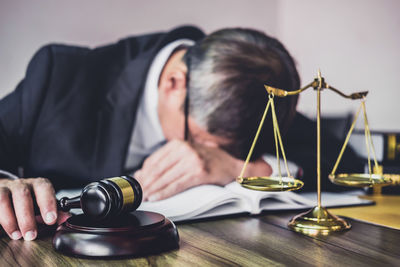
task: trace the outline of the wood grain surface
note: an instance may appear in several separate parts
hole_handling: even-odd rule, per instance
[[[270,212],[255,216],[241,215],[228,218],[219,218],[194,222],[181,223],[177,225],[180,236],[180,249],[156,255],[139,258],[109,259],[84,259],[65,256],[56,252],[52,246],[53,231],[43,231],[37,241],[13,241],[3,235],[0,239],[0,266],[121,266],[336,266],[400,266],[400,230],[371,224],[357,220],[346,218],[352,225],[351,230],[326,236],[312,237],[302,235],[291,231],[287,229],[287,222],[300,211],[294,212]],[[392,226],[398,221],[400,197],[384,196],[377,200],[377,206],[354,207],[339,209],[331,209],[333,213],[347,215],[377,223],[378,216],[382,222]]]
[[[243,266],[395,266],[400,264],[400,231],[394,229],[373,225],[358,221],[348,219],[353,226],[350,231],[321,237],[309,237],[288,230],[286,224],[295,213],[275,213],[256,216],[242,216],[234,218],[218,219],[199,222],[185,223],[178,225],[181,240],[180,249],[162,254],[150,256],[144,258],[103,260],[74,258],[62,255],[54,251],[51,243],[52,235],[44,236],[35,241],[13,241],[6,237],[0,238],[0,266],[144,266],[214,266],[218,265]]]

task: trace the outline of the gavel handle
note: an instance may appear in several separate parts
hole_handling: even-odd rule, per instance
[[[70,198],[64,197],[59,200],[58,199],[57,205],[58,209],[65,212],[71,210],[69,209],[77,208],[81,208],[80,200],[80,196],[76,196],[78,197]]]
[[[64,197],[59,200],[57,200],[57,208],[58,210],[66,212],[74,208],[81,208],[80,201],[80,196],[79,196],[72,198]],[[38,206],[35,198],[33,197],[34,214],[36,215],[40,215],[40,210]]]

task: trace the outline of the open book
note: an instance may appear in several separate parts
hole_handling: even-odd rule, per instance
[[[173,221],[180,221],[211,217],[242,213],[258,214],[265,210],[281,210],[304,209],[314,207],[317,203],[317,196],[315,192],[304,193],[284,192],[262,192],[243,188],[238,183],[234,182],[223,187],[214,185],[202,185],[189,189],[170,198],[164,200],[153,202],[143,202],[138,209],[157,212],[162,214]],[[326,207],[358,205],[364,205],[373,204],[373,202],[359,198],[358,195],[362,195],[364,192],[359,190],[345,193],[340,193],[322,192],[322,205]]]

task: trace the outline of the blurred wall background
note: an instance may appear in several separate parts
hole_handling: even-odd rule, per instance
[[[303,84],[310,82],[315,76],[319,67],[328,83],[348,93],[369,89],[367,107],[372,130],[400,130],[400,103],[400,19],[400,1],[392,0],[328,0],[324,1],[310,0],[295,1],[287,0],[205,0],[201,1],[173,0],[166,1],[158,0],[141,1],[137,0],[87,0],[83,1],[73,0],[65,1],[43,0],[32,1],[14,0],[0,0],[0,97],[11,92],[23,77],[28,62],[35,51],[43,45],[51,42],[95,46],[117,41],[125,36],[169,29],[184,24],[193,24],[199,26],[208,33],[219,28],[239,26],[256,28],[278,38],[285,44],[296,60]],[[328,115],[344,114],[356,110],[358,103],[343,99],[327,91],[323,96],[323,114]],[[301,95],[298,109],[311,117],[315,115],[315,94],[312,90]]]

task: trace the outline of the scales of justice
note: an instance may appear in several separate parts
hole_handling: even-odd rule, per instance
[[[241,172],[236,181],[242,186],[249,189],[263,191],[290,191],[299,189],[305,184],[291,175],[288,166],[277,119],[274,102],[274,97],[288,97],[299,94],[312,87],[317,93],[317,164],[317,206],[306,212],[300,214],[291,219],[288,226],[291,230],[308,235],[327,235],[333,232],[346,230],[351,228],[350,224],[344,220],[330,213],[321,203],[321,165],[320,167],[321,153],[321,92],[325,89],[329,89],[345,98],[355,100],[360,100],[361,102],[332,171],[329,175],[329,179],[334,183],[338,185],[356,187],[365,187],[395,185],[399,179],[400,175],[396,174],[382,174],[382,166],[378,165],[367,118],[365,102],[368,91],[354,93],[347,95],[327,84],[318,70],[318,75],[312,82],[296,91],[287,91],[266,85],[265,88],[268,93],[268,101],[254,139]],[[250,159],[269,109],[271,107],[273,129],[277,161],[278,177],[243,177],[248,163]],[[368,167],[369,173],[342,173],[336,174],[336,171],[362,109],[364,120],[365,141],[368,155]],[[287,176],[282,176],[280,161],[280,152],[285,165]],[[371,166],[371,152],[372,152],[374,163],[374,167]]]

